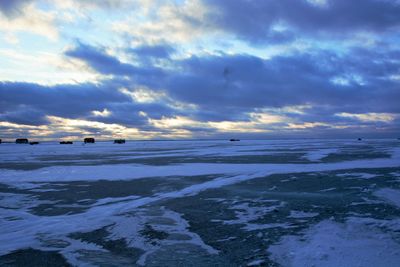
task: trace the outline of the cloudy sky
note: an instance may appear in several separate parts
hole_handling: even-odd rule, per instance
[[[80,139],[84,136],[93,136],[102,139],[120,138],[137,139],[224,138],[359,137],[400,137],[400,0],[96,0],[0,0],[0,137],[4,140],[25,137],[41,140]]]

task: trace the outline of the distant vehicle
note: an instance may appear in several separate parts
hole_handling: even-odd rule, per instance
[[[124,144],[125,143],[125,139],[116,139],[115,141],[114,139],[114,144]]]
[[[71,141],[61,141],[58,143],[63,144],[73,144],[73,142]]]
[[[84,142],[85,144],[88,143],[95,143],[95,139],[93,138],[84,138]]]
[[[38,145],[40,143],[36,141],[32,141],[34,142],[31,142],[28,144],[33,145]]]
[[[230,139],[231,142],[240,141],[240,139]]]
[[[20,138],[16,139],[15,143],[18,144],[28,144],[29,143],[28,139],[24,138]]]
[[[358,141],[362,141],[362,138],[358,138]]]

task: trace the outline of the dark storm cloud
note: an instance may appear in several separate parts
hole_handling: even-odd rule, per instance
[[[234,121],[240,120],[241,121],[245,121],[250,118],[244,113],[249,112],[249,108],[236,106],[234,107],[230,107],[227,105],[221,105],[213,108],[209,107],[205,108],[204,106],[195,112],[190,114],[195,120],[202,121],[211,121],[216,122],[233,120]]]
[[[309,101],[316,100],[323,101],[323,97],[330,102],[336,100],[331,97],[340,94],[340,90],[334,93],[333,86],[328,79],[337,73],[325,67],[317,59],[321,56],[301,55],[290,57],[276,57],[272,60],[266,61],[256,57],[245,55],[224,55],[204,58],[193,57],[181,63],[185,71],[178,72],[171,76],[167,85],[173,96],[184,101],[206,106],[245,107],[251,108],[268,106],[279,107],[304,103],[305,99]]]
[[[113,83],[120,82],[119,86],[143,85],[153,89],[165,89],[173,99],[187,103],[195,104],[200,108],[196,111],[174,112],[161,103],[154,104],[150,112],[158,118],[163,114],[185,115],[203,121],[244,120],[248,119],[246,113],[251,112],[256,108],[280,108],[286,106],[310,104],[315,107],[310,112],[314,115],[305,121],[316,119],[330,121],[337,121],[341,119],[333,114],[342,112],[355,113],[382,112],[399,113],[400,109],[397,102],[400,97],[399,82],[389,77],[400,73],[399,50],[381,50],[354,48],[342,55],[328,50],[317,50],[272,58],[268,60],[248,55],[228,55],[193,57],[183,60],[174,60],[176,71],[165,72],[157,79],[147,79],[145,75],[131,80],[119,79],[117,75],[126,75],[124,69],[139,68],[120,61],[98,49],[81,45],[73,52],[66,55],[77,56],[102,73],[110,73],[106,68],[110,68],[115,76]],[[345,80],[345,84],[333,83],[334,79]],[[140,105],[141,110],[147,112],[144,105]],[[118,115],[118,107],[114,106],[114,112]],[[115,119],[119,121],[122,116],[117,115]],[[112,120],[113,118],[103,118],[102,120]]]
[[[109,123],[119,123],[129,127],[149,128],[147,117],[138,114],[144,112],[153,118],[157,119],[175,114],[175,110],[163,102],[145,103],[137,103],[129,96],[120,92],[120,88],[129,88],[133,91],[138,82],[142,84],[151,85],[156,81],[158,86],[159,79],[152,80],[153,76],[159,78],[160,71],[153,68],[141,68],[125,63],[121,63],[117,58],[107,55],[103,50],[80,43],[75,49],[67,52],[67,56],[81,59],[94,69],[103,74],[113,74],[115,78],[104,81],[98,85],[89,83],[76,85],[69,84],[50,86],[44,86],[32,83],[26,83],[0,82],[0,120],[23,124],[34,125],[46,124],[46,115],[58,116],[68,118],[80,118]],[[92,111],[103,111],[105,108],[110,112],[109,116],[95,116]]]
[[[233,1],[229,0],[204,0],[211,8],[207,18],[216,27],[236,34],[241,38],[254,42],[265,41],[277,41],[281,38],[273,28],[274,24],[279,23],[287,23],[295,32],[283,32],[289,36],[293,33],[300,34],[313,34],[326,33],[330,36],[347,34],[357,31],[373,31],[378,33],[400,26],[400,5],[398,1],[394,0],[327,0],[327,6],[320,6],[305,0],[254,1],[242,0]],[[281,40],[287,40],[286,37]]]
[[[92,68],[100,73],[105,74],[117,75],[124,76],[129,76],[136,79],[140,80],[147,79],[158,79],[164,75],[163,71],[161,69],[154,67],[138,67],[131,64],[121,62],[120,60],[115,57],[108,55],[103,49],[95,47],[81,43],[78,43],[76,47],[73,49],[66,51],[66,56],[79,59],[84,61]]]
[[[153,118],[159,119],[163,116],[171,116],[175,114],[174,110],[163,102],[155,103],[136,103],[128,96],[122,93],[117,89],[122,85],[116,81],[109,81],[99,85],[90,84],[45,86],[29,83],[0,82],[0,121],[7,121],[20,124],[33,125],[40,125],[47,124],[46,115],[59,116],[59,117],[77,119],[77,118],[86,119],[108,123],[118,123],[126,126],[146,128],[148,122],[146,117],[138,114],[142,111],[146,113]],[[91,111],[102,111],[106,108],[111,114],[107,117],[95,116]]]
[[[322,107],[329,106],[331,111],[338,112],[360,113],[371,112],[400,112],[400,108],[397,103],[400,98],[399,82],[389,77],[400,72],[400,62],[393,60],[393,55],[397,52],[377,52],[359,51],[352,56],[340,56],[328,51],[321,50],[313,53],[300,53],[295,55],[274,57],[270,60],[264,60],[253,56],[243,55],[228,55],[205,57],[193,57],[180,63],[181,69],[169,77],[166,87],[174,98],[199,105],[202,110],[207,110],[211,118],[216,114],[228,114],[232,119],[236,119],[246,111],[248,112],[256,108],[270,107],[277,108],[288,106],[309,104]],[[346,84],[336,84],[331,81],[338,77],[343,77],[348,80]],[[202,113],[205,119],[208,113]]]
[[[172,46],[164,44],[159,44],[155,45],[143,45],[136,47],[128,49],[127,50],[128,52],[133,53],[139,56],[140,57],[161,58],[169,58],[171,54],[172,54],[176,51],[175,50]]]
[[[43,86],[31,83],[7,82],[0,82],[0,112],[5,112],[22,107],[33,107],[38,110],[42,110],[49,114],[60,116],[76,117],[85,112],[102,108],[105,103],[127,101],[130,99],[118,91],[106,86],[98,86],[91,84],[69,85]]]
[[[45,123],[44,115],[51,115],[71,118],[75,118],[83,116],[93,110],[101,110],[110,103],[117,102],[129,101],[129,98],[116,90],[111,89],[106,86],[98,86],[91,84],[69,85],[45,86],[29,83],[0,82],[0,114],[2,120],[7,120],[13,122],[34,125]]]
[[[18,124],[31,125],[42,125],[47,123],[47,120],[45,118],[46,113],[45,115],[42,111],[37,110],[34,108],[29,106],[23,105],[17,105],[14,110],[7,111],[4,113],[0,113],[0,121],[6,121]]]
[[[399,81],[390,77],[400,73],[399,50],[376,50],[355,48],[345,54],[339,54],[326,50],[317,50],[282,56],[277,56],[267,60],[248,55],[227,55],[195,57],[173,61],[176,71],[170,69],[157,79],[149,79],[146,72],[136,71],[140,68],[127,63],[122,63],[116,58],[106,54],[103,50],[80,44],[75,50],[69,51],[67,55],[79,58],[101,73],[112,73],[114,77],[97,85],[91,84],[44,86],[36,84],[4,82],[0,83],[0,120],[23,124],[36,125],[46,124],[45,115],[51,115],[70,118],[80,118],[108,123],[116,123],[145,130],[157,130],[148,122],[148,118],[157,119],[164,117],[185,116],[198,121],[250,121],[249,112],[257,112],[267,107],[267,113],[278,115],[286,115],[298,123],[307,122],[333,123],[339,125],[356,124],[360,122],[353,118],[337,116],[338,113],[366,113],[375,112],[400,113],[398,102],[400,98]],[[142,86],[157,90],[165,90],[172,99],[160,98],[151,103],[138,103],[119,91],[120,87],[128,88],[132,92]],[[197,105],[198,109],[192,110],[176,109],[171,106],[171,99]],[[279,108],[298,105],[310,105],[301,114],[279,110]],[[181,127],[205,136],[208,128],[188,126]],[[384,122],[362,122],[369,127],[390,127]],[[110,112],[109,116],[95,116],[92,111],[103,111],[105,108]],[[267,125],[273,128],[285,127],[285,123]],[[335,77],[347,81],[343,83],[332,83]],[[321,126],[319,132],[327,131],[327,126]],[[137,74],[133,77],[128,75],[133,69]],[[391,131],[399,122],[393,121]],[[218,134],[209,130],[207,134]]]

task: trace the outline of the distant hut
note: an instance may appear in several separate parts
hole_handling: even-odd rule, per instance
[[[40,143],[36,141],[32,141],[34,142],[29,142],[30,145],[37,145]]]
[[[230,139],[231,143],[232,142],[240,141],[240,139]]]
[[[125,139],[116,139],[115,141],[114,139],[114,144],[124,144],[125,143]]]
[[[95,139],[93,138],[84,138],[84,142],[85,144],[88,143],[95,143]]]
[[[73,144],[73,142],[71,141],[61,141],[58,143],[63,144]]]
[[[15,140],[16,144],[28,144],[29,143],[28,139],[24,138],[19,138]]]

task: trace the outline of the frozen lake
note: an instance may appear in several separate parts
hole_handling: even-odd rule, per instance
[[[68,146],[55,143],[42,143],[37,146],[9,144],[0,144],[0,265],[23,266],[192,266],[400,266],[400,140],[313,140],[245,141],[239,142],[219,141],[168,141],[128,142],[120,145],[107,142],[83,145],[80,141]]]

